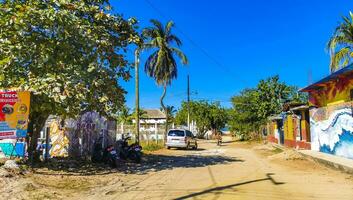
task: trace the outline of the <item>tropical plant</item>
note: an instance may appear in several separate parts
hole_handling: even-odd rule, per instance
[[[351,12],[350,12],[348,17],[344,16],[343,18],[343,22],[337,26],[332,37],[330,39],[327,45],[327,49],[329,50],[330,56],[331,57],[330,68],[332,72],[346,66],[351,63],[351,59],[353,58],[353,13]]]
[[[256,88],[245,89],[241,91],[239,95],[233,96],[231,100],[233,107],[229,110],[230,119],[228,124],[231,130],[239,135],[243,135],[247,139],[249,134],[258,132],[260,126],[266,123],[268,117],[272,115],[280,114],[282,111],[282,105],[287,102],[302,103],[307,103],[307,96],[304,94],[299,94],[297,91],[297,87],[287,85],[279,80],[279,76],[274,76],[260,81],[256,87]]]
[[[174,106],[166,106],[167,114],[168,112],[167,116],[167,120],[169,124],[172,123],[173,123],[175,115],[177,111]],[[160,109],[164,112],[163,108]]]
[[[32,0],[26,1],[14,0],[0,1],[0,88],[16,88],[31,91],[30,123],[33,128],[29,150],[29,154],[35,153],[37,138],[48,116],[52,114],[64,117],[76,117],[80,114],[87,111],[95,111],[105,116],[110,117],[117,113],[123,105],[125,100],[124,95],[126,93],[118,83],[118,78],[129,79],[130,75],[130,69],[129,64],[123,52],[127,52],[129,44],[137,40],[135,22],[134,18],[128,20],[117,14],[113,14],[108,0],[88,0],[84,1],[68,0],[57,1],[53,0]]]
[[[203,138],[207,131],[211,129],[214,133],[224,127],[228,122],[228,113],[226,109],[220,106],[220,104],[216,102],[214,103],[209,103],[205,101],[190,101],[190,120],[195,122],[197,131],[196,136],[199,138]],[[187,125],[188,102],[183,102],[181,107],[176,114],[175,120],[177,124],[182,125]]]
[[[118,113],[118,119],[117,119],[119,123],[123,124],[123,125],[127,123],[129,123],[129,122],[131,119],[131,110],[132,109],[128,108],[125,104],[120,110]]]
[[[188,64],[187,58],[183,52],[179,49],[173,46],[174,43],[178,48],[182,45],[181,41],[176,35],[172,33],[172,29],[174,25],[173,21],[169,21],[164,27],[162,23],[156,20],[151,20],[153,27],[148,27],[143,30],[143,36],[148,40],[144,45],[144,49],[148,49],[154,51],[147,59],[145,66],[145,71],[149,77],[151,77],[156,81],[157,85],[163,87],[163,92],[160,98],[160,103],[168,119],[167,107],[165,106],[163,101],[165,97],[168,85],[170,85],[173,79],[177,78],[177,64],[175,59],[175,55],[179,57],[184,65]],[[166,123],[165,134],[167,133],[168,123]]]

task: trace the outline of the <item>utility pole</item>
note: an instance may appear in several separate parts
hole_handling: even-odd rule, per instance
[[[140,63],[139,57],[140,53],[139,48],[136,48],[135,53],[135,106],[136,112],[135,110],[136,116],[135,115],[136,125],[136,141],[139,145],[140,143],[140,136],[139,132],[140,128],[140,121],[139,110],[140,112],[139,103],[139,61]]]
[[[188,113],[187,120],[188,130],[190,130],[190,79],[188,74],[187,79],[187,105]]]

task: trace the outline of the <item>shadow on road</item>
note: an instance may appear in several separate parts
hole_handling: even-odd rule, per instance
[[[34,173],[38,174],[47,175],[59,175],[80,176],[103,175],[108,174],[115,173],[119,171],[117,169],[113,169],[108,166],[104,164],[97,163],[93,163],[87,160],[81,160],[66,158],[51,158],[46,164],[45,162],[37,164],[37,165],[33,167]]]
[[[35,173],[39,174],[48,175],[59,175],[61,174],[75,176],[82,176],[101,175],[113,173],[121,172],[129,174],[145,174],[149,172],[156,172],[158,171],[176,168],[194,168],[207,166],[221,164],[225,164],[235,162],[242,162],[244,161],[236,158],[214,155],[163,155],[154,154],[150,155],[145,155],[143,158],[143,162],[139,164],[128,162],[121,163],[118,169],[112,169],[105,165],[101,164],[95,164],[88,161],[81,160],[81,161],[66,159],[65,158],[59,159],[53,159],[48,163],[43,163],[34,168]]]
[[[139,166],[134,169],[138,172],[142,173],[150,171],[157,171],[176,168],[194,168],[220,164],[225,164],[235,162],[243,162],[243,160],[232,157],[221,156],[217,155],[178,155],[180,156],[172,155],[148,155],[145,162]]]
[[[274,185],[278,185],[285,184],[284,182],[278,182],[273,179],[272,175],[275,175],[272,173],[267,173],[266,176],[268,178],[259,179],[248,181],[232,184],[223,186],[215,187],[198,192],[187,195],[180,197],[174,199],[177,200],[181,200],[190,198],[194,198],[198,196],[211,193],[215,193],[215,195],[219,195],[222,191],[227,189],[231,189],[234,187],[249,184],[257,182],[266,181],[271,181]]]

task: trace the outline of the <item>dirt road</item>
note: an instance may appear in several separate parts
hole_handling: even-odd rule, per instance
[[[15,198],[30,199],[132,199],[208,199],[216,200],[221,199],[349,199],[353,199],[353,177],[349,175],[324,167],[311,161],[306,160],[297,155],[286,152],[282,152],[265,145],[233,143],[227,143],[218,148],[215,143],[201,142],[197,151],[173,150],[163,150],[156,152],[148,157],[141,166],[132,166],[128,168],[102,173],[89,172],[81,173],[75,172],[69,173],[51,169],[45,170],[38,170],[32,174],[12,182],[12,191],[7,187],[4,192],[9,192],[7,199]]]

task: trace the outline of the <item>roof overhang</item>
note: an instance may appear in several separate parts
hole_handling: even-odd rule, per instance
[[[337,79],[345,77],[349,75],[353,74],[353,64],[351,64],[341,69],[318,81],[314,83],[299,90],[301,92],[309,92],[311,91],[320,89],[325,87],[327,83],[331,82],[332,81],[336,81]]]
[[[295,111],[308,110],[309,108],[309,106],[305,105],[301,105],[303,106],[299,106],[291,108],[290,111]]]

